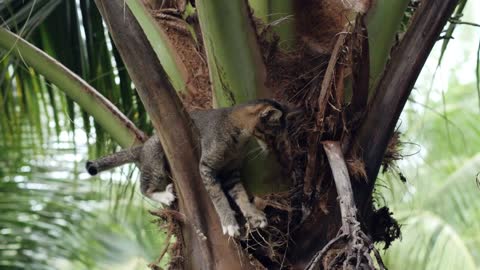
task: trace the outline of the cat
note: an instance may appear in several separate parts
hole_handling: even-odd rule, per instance
[[[288,111],[286,107],[275,101],[268,99],[258,99],[246,103],[227,108],[193,111],[190,115],[200,134],[201,155],[199,165],[200,176],[219,216],[224,234],[234,237],[240,236],[240,228],[235,217],[235,212],[230,206],[226,192],[237,205],[245,218],[248,225],[254,228],[263,228],[267,226],[267,220],[265,214],[253,205],[241,181],[240,169],[244,160],[246,144],[251,139],[256,139],[261,147],[266,150],[266,139],[278,136],[285,130]],[[87,161],[86,168],[91,175],[128,163],[135,162],[141,172],[141,192],[146,196],[165,205],[170,205],[175,199],[166,158],[158,137],[154,135],[142,145],[121,151],[94,161]]]

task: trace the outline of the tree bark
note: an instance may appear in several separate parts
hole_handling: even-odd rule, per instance
[[[133,16],[122,0],[96,0],[97,5],[109,29],[116,46],[126,65],[129,73],[134,82],[140,97],[151,119],[159,137],[168,160],[173,177],[178,198],[180,212],[185,216],[182,224],[184,264],[184,269],[251,269],[252,265],[240,247],[223,235],[217,214],[200,178],[198,169],[199,153],[199,147],[196,143],[197,134],[192,128],[192,124],[168,78],[143,32]]]

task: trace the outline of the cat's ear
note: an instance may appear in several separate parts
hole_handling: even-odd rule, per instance
[[[276,108],[270,106],[266,108],[260,113],[260,118],[263,123],[274,123],[282,121],[283,117],[283,111],[280,110]]]

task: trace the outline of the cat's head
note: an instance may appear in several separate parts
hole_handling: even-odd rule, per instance
[[[262,140],[267,136],[273,136],[278,135],[285,129],[286,125],[286,116],[287,110],[282,105],[275,101],[267,99],[255,100],[258,105],[256,124],[252,134]]]
[[[265,141],[267,137],[274,137],[282,135],[285,131],[287,126],[287,122],[294,118],[292,117],[299,114],[300,110],[292,110],[285,106],[273,100],[267,99],[259,99],[251,102],[256,108],[256,122],[252,134],[258,139]]]

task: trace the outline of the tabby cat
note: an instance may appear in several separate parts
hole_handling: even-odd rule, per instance
[[[227,108],[193,111],[190,115],[200,134],[201,155],[199,165],[199,170],[205,186],[212,200],[221,222],[223,233],[232,236],[239,236],[239,227],[233,211],[227,198],[227,194],[232,198],[244,216],[249,226],[256,228],[262,228],[268,225],[265,214],[253,205],[241,181],[240,169],[245,158],[245,150],[247,142],[254,137],[265,150],[265,141],[267,137],[277,136],[285,130],[287,111],[285,107],[275,101],[267,99],[259,99],[247,103]],[[168,164],[160,142],[157,136],[152,136],[144,145],[133,147],[96,160],[87,162],[86,167],[91,175],[128,163],[135,162],[141,172],[141,191],[145,196],[169,206],[175,199],[172,184],[169,179]]]

